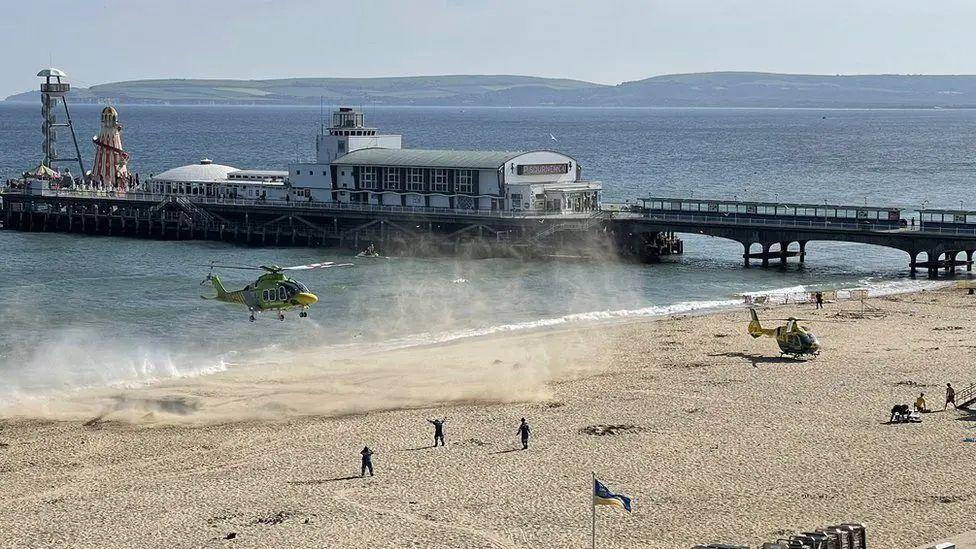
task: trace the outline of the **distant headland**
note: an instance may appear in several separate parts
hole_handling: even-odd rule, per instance
[[[78,103],[151,104],[276,105],[359,104],[369,105],[418,106],[719,107],[926,108],[976,108],[976,75],[805,75],[750,72],[711,72],[704,73],[665,75],[613,85],[598,84],[579,80],[505,75],[456,75],[376,78],[301,78],[258,80],[163,79],[127,81],[72,88],[72,100]],[[39,102],[39,92],[31,91],[7,97],[6,102]]]

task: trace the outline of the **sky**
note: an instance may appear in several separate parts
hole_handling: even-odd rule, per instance
[[[516,74],[571,78],[613,84],[662,74],[733,70],[828,74],[910,73],[915,74],[976,74],[976,0],[511,0],[343,0],[0,0],[0,97],[36,88],[36,71],[51,64],[67,72],[73,85],[84,85],[147,78],[209,78],[354,77],[454,74]]]

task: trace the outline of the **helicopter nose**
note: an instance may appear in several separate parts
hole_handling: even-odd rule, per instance
[[[307,292],[301,292],[296,295],[295,298],[301,305],[306,306],[312,305],[318,301],[317,295]]]

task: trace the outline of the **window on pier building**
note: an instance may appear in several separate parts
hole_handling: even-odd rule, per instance
[[[386,168],[384,171],[384,189],[391,190],[398,190],[400,185],[400,177],[399,170],[395,168]]]
[[[424,191],[424,170],[420,168],[409,168],[408,173],[406,190],[411,191]]]
[[[448,177],[447,170],[443,169],[434,169],[433,173],[431,191],[445,193],[448,191]]]
[[[459,170],[458,175],[458,180],[457,193],[473,193],[473,178],[471,170]]]
[[[364,189],[377,189],[376,167],[362,167],[360,170],[360,186]]]

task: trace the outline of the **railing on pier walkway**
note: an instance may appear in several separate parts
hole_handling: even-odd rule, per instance
[[[759,227],[796,228],[847,231],[898,233],[914,232],[928,234],[976,236],[976,223],[969,226],[947,226],[943,224],[910,224],[900,216],[902,209],[864,206],[814,205],[675,199],[640,199],[646,204],[651,203],[651,207],[630,203],[604,203],[603,207],[619,219],[645,219],[669,222],[714,224]],[[865,217],[869,212],[873,217]],[[766,210],[759,206],[768,206]]]
[[[89,190],[57,189],[45,190],[40,194],[32,194],[26,191],[5,189],[2,194],[13,195],[121,200],[162,203],[184,199],[195,205],[214,205],[291,208],[323,212],[367,212],[424,215],[446,215],[479,218],[487,217],[505,219],[546,219],[561,220],[586,219],[594,215],[593,211],[576,212],[564,211],[537,212],[473,209],[464,209],[418,206],[404,206],[335,202],[306,201],[302,200],[277,200],[177,195],[140,192],[121,192],[98,190]]]
[[[644,213],[620,212],[614,214],[614,218],[621,219],[646,219],[660,221],[674,221],[688,223],[699,223],[742,226],[822,229],[844,231],[856,230],[866,232],[940,234],[951,235],[976,235],[976,229],[954,228],[941,227],[920,229],[899,228],[895,229],[875,227],[867,223],[828,221],[813,221],[794,219],[786,219],[740,218],[736,216],[716,216],[685,214]]]

